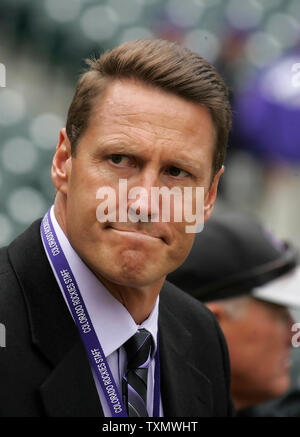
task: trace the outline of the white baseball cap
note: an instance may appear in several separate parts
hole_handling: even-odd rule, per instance
[[[297,266],[296,268],[289,272],[261,286],[252,289],[251,295],[258,299],[267,301],[289,307],[296,308],[300,309],[300,266]]]

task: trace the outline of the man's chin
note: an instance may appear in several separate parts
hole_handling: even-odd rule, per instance
[[[157,283],[161,286],[164,282],[165,276],[158,276],[158,274],[156,279],[150,272],[148,275],[144,268],[143,272],[132,271],[128,269],[119,273],[103,272],[99,275],[97,275],[100,281],[109,289],[118,287],[131,288],[141,289],[151,287],[155,287]]]

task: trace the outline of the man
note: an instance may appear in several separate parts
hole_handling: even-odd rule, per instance
[[[210,217],[216,197],[218,182],[222,172],[230,120],[230,111],[226,87],[213,67],[198,55],[171,42],[160,40],[145,40],[126,43],[90,62],[90,69],[80,79],[68,113],[66,129],[61,129],[52,167],[52,180],[57,191],[54,205],[42,221],[38,220],[8,247],[1,251],[0,302],[0,320],[6,326],[7,338],[5,351],[1,349],[0,372],[0,415],[5,416],[176,416],[226,416],[232,414],[229,392],[229,375],[226,346],[217,322],[210,312],[170,284],[164,283],[166,275],[181,264],[192,246],[194,235],[185,232],[186,220],[163,222],[151,202],[151,188],[156,187],[179,188],[181,193],[186,188],[204,187],[204,221]],[[111,216],[110,204],[99,213],[106,199],[99,194],[103,188],[115,194],[117,218],[100,221]],[[139,206],[134,208],[135,201],[127,192],[140,186],[149,197],[141,196]],[[125,204],[125,212],[135,209],[138,220],[120,219]],[[120,181],[128,183],[124,201],[120,187]],[[197,200],[193,193],[192,204]]]
[[[228,213],[210,220],[205,227],[203,232],[196,237],[194,245],[187,260],[174,272],[167,276],[169,280],[206,304],[216,316],[224,333],[228,345],[231,367],[231,392],[235,407],[240,415],[245,408],[282,395],[290,387],[290,352],[293,336],[298,335],[293,328],[293,321],[287,307],[300,307],[300,270],[296,268],[297,258],[295,249],[290,245],[276,241],[272,235],[263,228],[257,220],[241,214]]]

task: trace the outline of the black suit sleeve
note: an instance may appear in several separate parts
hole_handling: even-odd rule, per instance
[[[214,316],[213,315],[213,320],[216,327],[216,330],[219,338],[220,346],[223,356],[223,364],[225,381],[227,385],[228,401],[228,416],[230,417],[234,417],[236,416],[236,412],[230,393],[230,385],[231,381],[230,370],[230,359],[227,345],[224,334],[219,325],[219,324]]]

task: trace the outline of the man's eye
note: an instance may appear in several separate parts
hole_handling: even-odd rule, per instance
[[[130,160],[127,156],[118,154],[112,154],[114,155],[110,155],[110,157],[109,157],[112,162],[117,165],[119,164],[128,165],[130,161]]]
[[[176,177],[185,177],[189,175],[189,173],[176,167],[172,166],[173,167],[169,167],[167,171],[171,176]]]

